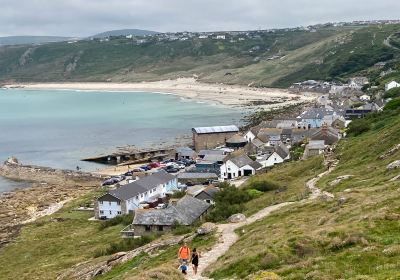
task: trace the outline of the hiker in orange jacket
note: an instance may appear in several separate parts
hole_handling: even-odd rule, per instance
[[[187,242],[185,242],[183,246],[181,246],[178,252],[178,258],[181,264],[185,263],[187,264],[190,257],[190,250],[187,244]]]

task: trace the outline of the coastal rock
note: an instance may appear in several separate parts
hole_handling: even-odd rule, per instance
[[[120,252],[113,254],[107,261],[107,265],[111,265],[113,266],[117,264],[119,259],[120,259],[128,253],[125,252]]]
[[[389,180],[391,181],[391,182],[400,180],[400,175],[398,175],[396,176]]]
[[[11,157],[7,159],[4,163],[6,165],[18,165],[19,163],[18,159],[15,157]]]
[[[344,176],[340,176],[336,178],[336,179],[329,183],[329,186],[333,187],[337,185],[344,180],[347,180],[351,178],[352,177],[354,176],[352,175],[342,175]]]
[[[400,160],[397,160],[393,162],[388,165],[387,168],[389,170],[400,168]]]
[[[213,223],[208,222],[206,223],[205,223],[200,227],[197,229],[197,234],[200,235],[205,235],[210,233],[214,230],[216,229],[216,225]]]
[[[380,160],[382,160],[392,155],[400,149],[400,144],[398,144],[395,146],[387,152],[380,156],[379,157]]]
[[[244,214],[238,213],[239,214],[235,214],[229,217],[228,220],[231,223],[237,223],[242,222],[246,220],[246,216]]]
[[[325,191],[320,195],[320,199],[323,201],[332,201],[334,199],[334,195],[328,192],[325,192]]]

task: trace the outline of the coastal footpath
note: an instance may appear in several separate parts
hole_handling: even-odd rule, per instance
[[[33,221],[40,217],[51,214],[59,209],[68,201],[88,193],[98,188],[104,177],[99,175],[95,175],[88,173],[54,169],[51,168],[19,164],[15,158],[9,158],[0,168],[0,175],[7,178],[27,181],[32,182],[32,186],[24,189],[17,189],[11,192],[4,193],[0,195],[0,248],[12,240],[17,235],[23,224]]]

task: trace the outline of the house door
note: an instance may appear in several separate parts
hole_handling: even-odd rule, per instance
[[[226,174],[228,175],[227,178],[228,179],[232,179],[232,174],[230,173]]]
[[[238,176],[241,177],[242,175],[242,171],[240,169],[238,172]]]
[[[243,173],[244,171],[244,176],[248,176],[252,175],[252,170],[244,170]]]

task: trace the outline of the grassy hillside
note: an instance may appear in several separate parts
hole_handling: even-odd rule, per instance
[[[241,239],[210,270],[209,274],[216,279],[235,277],[242,279],[248,276],[264,271],[273,272],[285,279],[399,279],[400,237],[398,233],[400,229],[400,202],[399,181],[390,181],[399,174],[399,170],[387,170],[386,165],[400,158],[400,149],[383,159],[378,158],[399,144],[400,130],[399,109],[368,117],[370,125],[369,130],[356,137],[351,137],[341,142],[335,150],[335,155],[340,161],[338,167],[331,173],[319,181],[319,187],[334,194],[334,200],[321,200],[290,206],[265,219],[238,230]],[[336,184],[332,182],[342,175],[351,175],[351,177]],[[272,179],[275,175],[266,175],[266,179]],[[304,165],[301,161],[293,165]]]
[[[316,32],[302,31],[280,31],[265,33],[260,32],[243,40],[242,35],[228,36],[225,40],[189,38],[185,41],[159,41],[154,38],[140,45],[126,38],[114,38],[109,41],[88,40],[74,43],[55,43],[39,46],[0,47],[0,81],[40,82],[59,81],[113,81],[117,82],[155,80],[197,75],[204,81],[243,84],[252,84],[256,86],[268,86],[285,87],[295,82],[307,79],[325,79],[342,78],[369,67],[377,62],[397,58],[398,51],[383,44],[385,39],[398,31],[399,25],[360,27],[355,26],[319,28]],[[396,40],[397,36],[392,36],[392,41]]]

